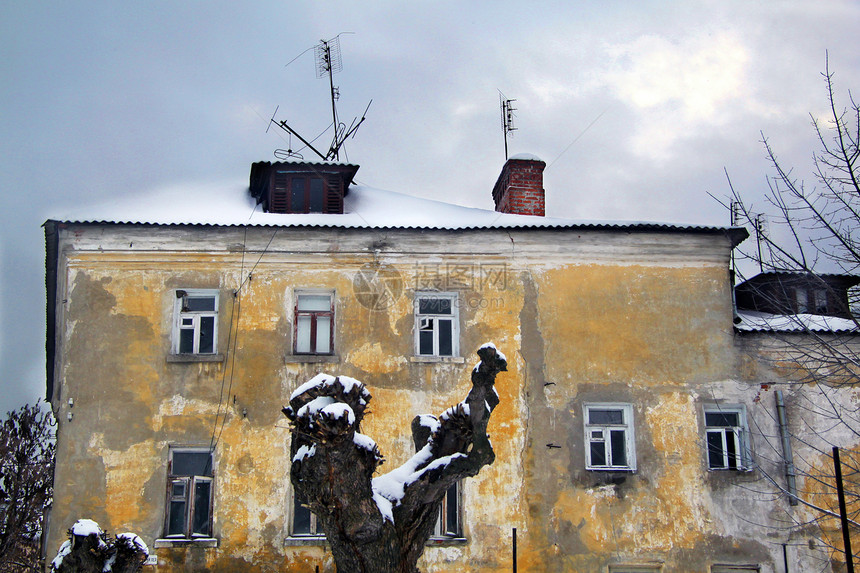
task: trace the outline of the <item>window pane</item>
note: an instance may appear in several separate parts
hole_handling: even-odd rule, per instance
[[[327,294],[321,295],[299,295],[297,307],[299,311],[331,311],[331,296]]]
[[[710,468],[718,469],[725,468],[723,456],[722,432],[716,431],[709,431],[706,436],[707,440],[708,454],[708,463]]]
[[[736,412],[706,412],[705,416],[706,418],[706,426],[713,427],[734,427],[739,426],[739,414]]]
[[[311,529],[311,513],[309,509],[304,506],[305,500],[298,492],[295,492],[294,504],[293,527],[292,533],[295,535],[309,535],[314,533]]]
[[[438,320],[439,334],[439,356],[453,356],[453,345],[452,320]]]
[[[297,317],[296,344],[296,353],[307,353],[311,352],[311,316],[305,315]]]
[[[448,315],[452,314],[452,299],[445,297],[431,297],[429,298],[423,298],[419,299],[419,314],[443,314]]]
[[[184,328],[179,330],[179,353],[193,353],[194,335],[194,329],[186,329]]]
[[[315,352],[323,354],[331,352],[330,338],[331,332],[331,316],[318,316],[316,323],[316,345]]]
[[[171,501],[170,505],[168,521],[167,535],[185,535],[186,501],[182,500],[180,501]]]
[[[199,481],[195,482],[194,503],[194,514],[192,518],[192,534],[210,536],[209,523],[209,515],[211,491],[211,481]]]
[[[433,330],[427,330],[423,329],[419,333],[419,355],[434,355],[433,342]]]
[[[200,316],[200,330],[199,353],[214,353],[214,340],[215,316]]]
[[[199,297],[195,296],[187,296],[185,299],[185,306],[184,311],[194,312],[209,311],[215,311],[215,296],[203,296]]]
[[[610,433],[611,448],[612,466],[627,466],[625,430],[612,430]]]
[[[590,442],[591,462],[591,466],[606,466],[607,464],[605,448],[605,443],[601,441],[602,442]]]
[[[619,409],[599,409],[589,408],[589,424],[596,425],[607,425],[612,424],[619,425],[624,423],[623,410]]]
[[[212,476],[211,453],[205,452],[173,452],[172,475],[181,476]]]
[[[446,534],[453,536],[459,535],[458,494],[457,482],[448,489],[446,496]]]
[[[305,197],[305,179],[303,178],[294,177],[292,180],[291,191],[291,211],[297,213],[302,213],[306,212]]]
[[[310,180],[310,197],[309,212],[316,213],[322,213],[324,210],[324,195],[323,180],[321,179],[314,178]]]
[[[175,498],[180,497],[184,497],[186,494],[186,484],[181,481],[177,481],[172,484],[172,491],[171,496]]]
[[[729,469],[737,469],[737,455],[738,451],[735,432],[730,431],[725,432],[726,444],[726,448],[728,456],[728,465]]]

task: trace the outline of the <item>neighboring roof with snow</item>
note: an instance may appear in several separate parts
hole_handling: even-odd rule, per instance
[[[827,333],[850,333],[860,335],[860,329],[854,320],[829,316],[806,314],[780,315],[754,311],[740,310],[736,314],[741,321],[734,326],[740,332],[765,332],[798,333],[810,332]]]
[[[646,222],[599,222],[499,213],[495,211],[461,206],[363,186],[352,186],[344,201],[344,214],[286,214],[264,213],[249,193],[247,185],[188,185],[176,186],[143,195],[121,197],[109,202],[54,216],[50,220],[71,223],[131,224],[152,225],[273,226],[353,228],[399,228],[460,230],[465,229],[586,228],[677,232],[728,233],[735,245],[747,237],[746,231],[741,228],[693,226]]]

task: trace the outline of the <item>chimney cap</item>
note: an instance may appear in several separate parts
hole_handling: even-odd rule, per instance
[[[537,156],[533,154],[527,153],[518,153],[508,158],[508,160],[514,160],[537,161],[546,163],[542,159]]]

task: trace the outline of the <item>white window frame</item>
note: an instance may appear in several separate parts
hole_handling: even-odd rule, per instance
[[[705,430],[705,442],[704,446],[706,463],[709,470],[718,471],[748,471],[751,467],[751,458],[748,426],[745,406],[737,404],[708,404],[703,407]],[[714,426],[708,425],[708,414],[736,414],[738,418],[738,426]],[[722,457],[722,465],[716,466],[711,466],[710,440],[712,435],[719,437],[721,445],[719,453]],[[735,453],[731,455],[729,445],[731,439],[734,443]]]
[[[443,498],[431,538],[436,540],[447,539],[456,539],[463,538],[463,508],[462,497],[463,481],[461,480],[449,487]],[[451,523],[449,516],[449,507],[454,503],[455,522]]]
[[[208,448],[171,447],[169,453],[167,483],[167,498],[165,510],[164,539],[209,539],[213,538],[214,508],[214,478],[215,474],[214,461],[214,452]],[[184,453],[201,453],[209,454],[210,460],[209,475],[205,476],[178,475],[174,474],[174,455]],[[207,533],[200,533],[192,531],[192,527],[197,503],[196,494],[198,484],[209,483],[209,495],[206,501],[207,506]],[[172,505],[173,501],[181,501],[185,503],[184,520],[183,533],[169,533]],[[182,483],[185,493],[179,496],[175,495],[174,486]]]
[[[218,329],[219,291],[215,289],[176,289],[175,293],[173,329],[173,354],[210,355],[217,355],[218,345]],[[211,352],[200,352],[201,319],[210,317],[213,319],[213,344]],[[196,311],[184,310],[183,305],[187,298],[210,298],[214,298],[214,310]],[[186,353],[180,352],[181,346],[181,333],[185,330],[193,330],[193,345],[192,352]]]
[[[586,469],[593,471],[636,471],[636,458],[633,407],[630,403],[587,403],[583,405]],[[590,414],[591,410],[621,410],[623,423],[617,424],[603,423],[590,424]],[[623,432],[626,460],[626,464],[616,464],[612,458],[611,445],[612,433]],[[592,443],[604,442],[604,452],[607,465],[595,465],[592,461]],[[597,432],[601,432],[601,438],[597,439]]]
[[[293,318],[294,322],[293,333],[293,355],[321,355],[326,356],[333,355],[335,350],[335,292],[331,290],[297,289],[295,293],[293,309]],[[318,297],[325,296],[329,298],[329,310],[299,310],[300,297],[311,296]],[[316,346],[318,322],[319,317],[327,317],[329,321],[328,351],[319,351]],[[299,333],[301,317],[310,317],[309,350],[305,351],[299,351]]]
[[[460,357],[459,342],[459,294],[455,292],[416,291],[414,299],[414,314],[415,318],[414,329],[414,335],[415,355],[423,357]],[[447,306],[452,311],[448,314],[442,313],[420,313],[420,301],[432,299],[447,301]],[[442,320],[451,321],[451,354],[440,354],[440,330],[439,325]],[[421,353],[421,332],[433,332],[432,353]]]

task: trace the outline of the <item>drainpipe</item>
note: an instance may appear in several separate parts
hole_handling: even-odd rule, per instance
[[[794,506],[798,505],[796,482],[796,476],[791,445],[788,430],[783,394],[781,390],[776,390],[776,404],[783,449],[783,460],[785,464],[785,472],[790,505]]]

